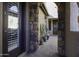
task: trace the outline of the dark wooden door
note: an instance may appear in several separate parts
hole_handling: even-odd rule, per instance
[[[12,2],[8,2],[3,4],[4,5],[3,10],[4,10],[4,14],[3,18],[4,16],[3,27],[4,27],[3,30],[3,56],[17,56],[20,52],[20,42],[19,44],[20,40],[20,28],[21,30],[20,23],[21,23],[20,20],[20,10],[19,6],[20,8],[19,3]]]

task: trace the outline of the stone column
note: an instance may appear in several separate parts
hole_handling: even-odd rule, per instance
[[[29,51],[27,52],[31,53],[37,50],[38,46],[38,10],[37,6],[38,8],[38,3],[29,3]]]
[[[59,16],[58,23],[58,52],[60,56],[65,56],[65,3],[59,3],[58,8],[58,18]]]

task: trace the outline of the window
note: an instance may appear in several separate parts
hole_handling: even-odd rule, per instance
[[[8,52],[9,52],[18,47],[19,47],[19,17],[18,14],[19,16],[18,12],[19,12],[18,8],[18,4],[16,3],[9,3],[8,6]]]

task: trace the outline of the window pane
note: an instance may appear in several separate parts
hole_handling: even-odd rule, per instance
[[[15,16],[8,15],[8,28],[15,29],[19,28],[18,27],[18,17],[13,17]]]

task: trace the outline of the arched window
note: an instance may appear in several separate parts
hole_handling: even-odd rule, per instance
[[[18,7],[14,5],[15,6],[11,6],[9,9],[9,11],[14,13],[18,13]]]
[[[17,6],[20,6],[16,3],[8,3],[8,11],[14,13],[19,13],[19,7]]]

